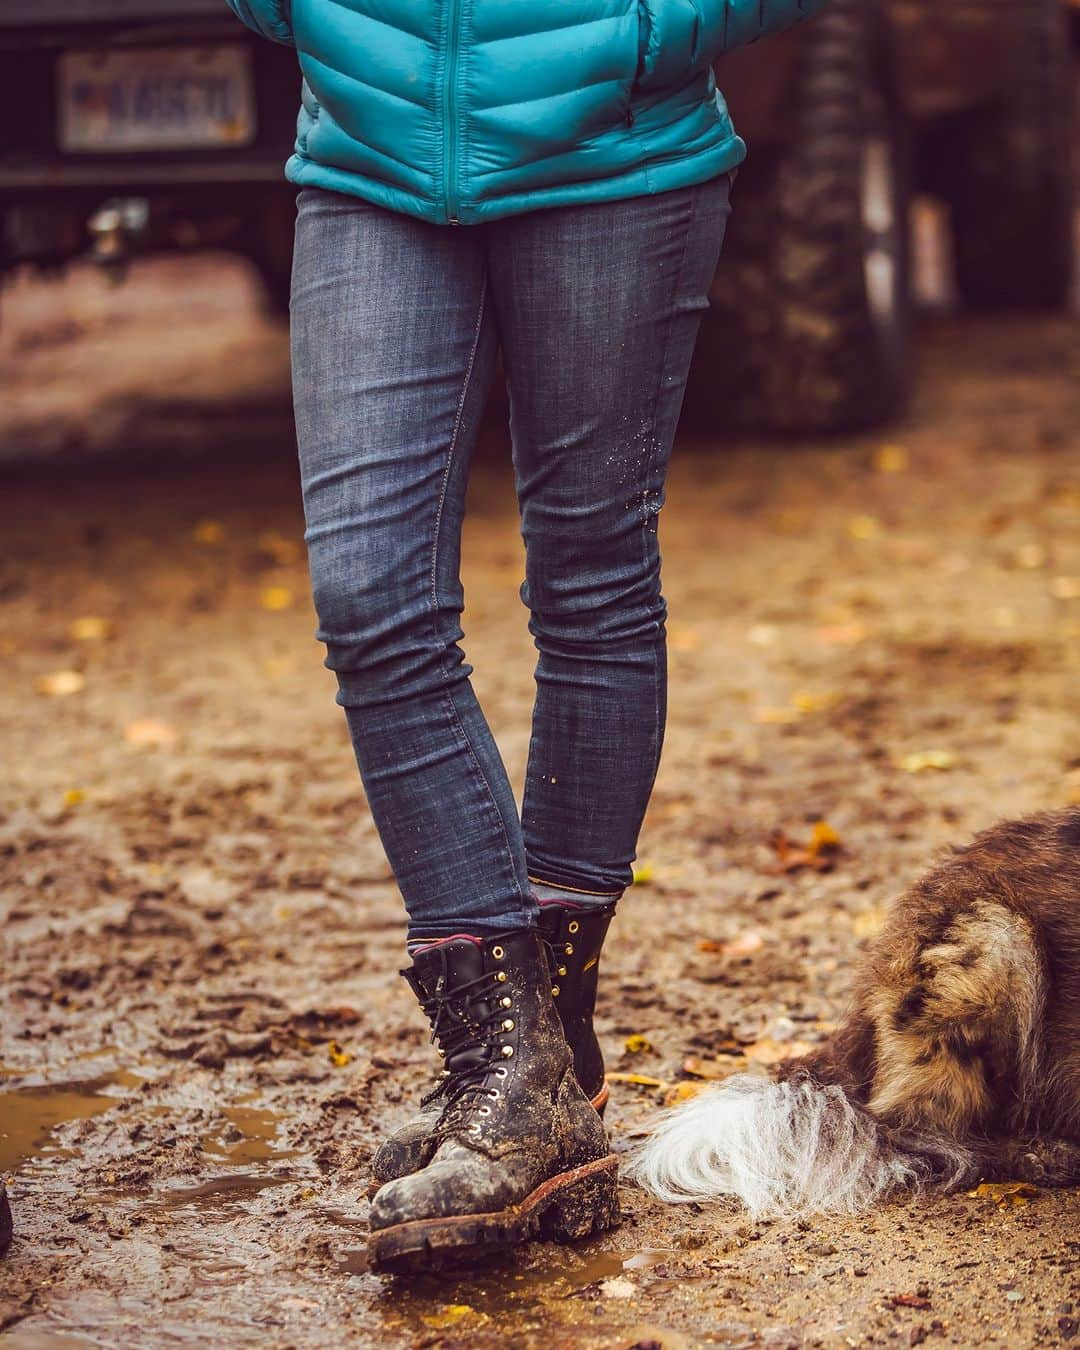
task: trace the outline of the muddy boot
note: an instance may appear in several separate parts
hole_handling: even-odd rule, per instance
[[[610,1093],[605,1080],[603,1058],[593,1025],[601,951],[616,905],[574,907],[556,902],[541,904],[540,930],[553,953],[553,995],[567,1041],[573,1053],[576,1076],[586,1096],[602,1116]]]
[[[0,1254],[10,1245],[13,1234],[13,1221],[4,1183],[0,1180]]]
[[[558,1240],[582,1237],[611,1227],[618,1221],[617,1160],[610,1154],[603,1124],[579,1087],[551,991],[546,944],[536,931],[520,930],[486,939],[457,938],[416,954],[412,971],[428,1002],[434,1004],[433,1030],[446,1064],[445,1108],[433,1134],[436,1149],[426,1167],[383,1185],[372,1203],[369,1249],[374,1270],[403,1272],[437,1268],[447,1260],[472,1257],[540,1235]]]
[[[609,1095],[604,1076],[603,1060],[592,1023],[597,990],[599,955],[616,906],[575,908],[556,903],[541,906],[540,930],[553,952],[552,978],[557,1010],[574,1057],[577,1079],[595,1108],[603,1115]],[[388,1181],[418,1170],[430,1161],[437,1143],[433,1133],[445,1106],[446,1074],[422,1100],[415,1115],[379,1146],[372,1161],[372,1181],[369,1196]],[[412,969],[402,972],[431,1020],[436,1005],[428,1001]]]

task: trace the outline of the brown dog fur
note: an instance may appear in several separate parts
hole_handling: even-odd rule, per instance
[[[968,1184],[982,1176],[1064,1185],[1080,1183],[1080,807],[1004,823],[987,830],[919,881],[898,901],[859,973],[852,1013],[822,1050],[783,1067],[780,1077],[837,1086],[883,1128],[883,1146],[920,1159],[933,1181],[949,1186]]]

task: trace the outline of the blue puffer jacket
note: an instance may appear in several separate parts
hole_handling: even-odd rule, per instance
[[[535,208],[621,198],[687,186],[733,168],[746,154],[713,79],[711,63],[720,54],[783,28],[823,7],[826,0],[227,0],[242,21],[268,38],[297,46],[304,81],[296,147],[286,172],[293,183],[345,192],[438,223],[473,223]]]

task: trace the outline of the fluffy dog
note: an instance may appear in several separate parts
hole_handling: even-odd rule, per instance
[[[897,902],[858,975],[852,1010],[823,1048],[780,1067],[772,1078],[737,1075],[662,1118],[631,1164],[630,1173],[657,1197],[672,1202],[735,1196],[754,1216],[790,1216],[818,1212],[855,1212],[905,1187],[954,1189],[984,1178],[1027,1180],[1048,1185],[1080,1184],[1080,808],[998,824],[928,874]]]

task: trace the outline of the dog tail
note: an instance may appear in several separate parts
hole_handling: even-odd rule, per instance
[[[737,1198],[753,1217],[787,1218],[826,1212],[858,1213],[894,1191],[919,1186],[930,1167],[918,1154],[904,1152],[870,1114],[851,1101],[840,1086],[823,1085],[806,1075],[795,1075],[783,1082],[740,1073],[663,1116],[630,1161],[629,1174],[656,1197],[669,1203],[704,1201],[726,1196]]]

